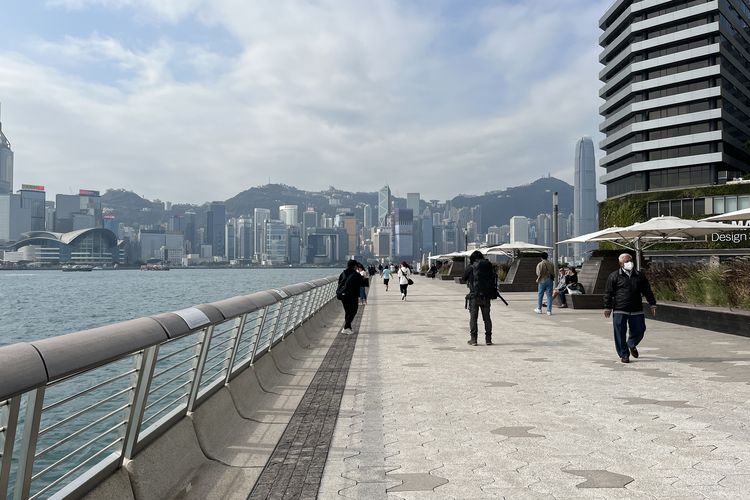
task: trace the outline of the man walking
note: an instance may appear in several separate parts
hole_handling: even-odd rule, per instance
[[[646,275],[642,272],[634,269],[631,255],[622,253],[619,257],[620,269],[610,274],[607,280],[604,298],[605,318],[613,317],[614,340],[616,349],[622,363],[630,363],[630,354],[635,358],[639,357],[637,346],[643,338],[646,330],[645,317],[641,297],[645,297],[650,307],[651,315],[656,316],[656,301]],[[626,334],[629,328],[629,336]]]
[[[391,275],[391,272],[389,268],[386,268],[382,270],[382,272],[383,282],[385,286],[385,290],[388,291],[389,287],[389,283]]]
[[[470,331],[470,338],[467,343],[472,346],[477,346],[478,330],[478,317],[480,309],[484,324],[486,345],[492,345],[492,324],[490,312],[491,300],[497,297],[497,278],[492,265],[479,250],[475,250],[470,256],[470,264],[465,271],[463,278],[471,292],[467,296],[470,315],[469,327]]]
[[[538,288],[537,307],[534,312],[538,314],[542,313],[543,296],[546,294],[547,308],[547,315],[551,315],[552,311],[552,299],[553,281],[555,272],[553,264],[549,262],[547,253],[543,252],[541,255],[541,261],[537,264],[536,271]]]
[[[338,287],[336,293],[338,299],[342,301],[345,315],[345,322],[342,332],[346,335],[350,335],[354,333],[352,329],[352,322],[357,314],[360,294],[360,287],[364,286],[364,279],[357,270],[358,262],[355,260],[348,260],[346,269],[340,275],[338,281]]]

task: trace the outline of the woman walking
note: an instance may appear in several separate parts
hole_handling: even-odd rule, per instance
[[[365,269],[363,265],[359,264],[357,268],[357,272],[362,276],[362,285],[360,286],[359,303],[361,305],[367,305],[367,293],[369,285],[369,279],[367,270]]]
[[[411,275],[411,271],[406,261],[402,261],[398,273],[399,282],[401,294],[401,300],[404,301],[406,300],[408,286],[413,282],[409,277]]]

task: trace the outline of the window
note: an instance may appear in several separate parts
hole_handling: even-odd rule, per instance
[[[738,203],[736,202],[738,201],[736,196],[729,196],[725,197],[725,211],[728,212],[733,212],[737,210]]]
[[[714,197],[713,200],[713,213],[716,214],[720,214],[725,213],[724,204],[724,198],[722,197]]]
[[[750,196],[739,196],[738,199],[738,209],[745,209],[750,208]]]

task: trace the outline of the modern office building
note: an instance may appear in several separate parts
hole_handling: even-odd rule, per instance
[[[236,220],[235,236],[236,240],[236,259],[245,263],[249,263],[253,259],[254,249],[254,237],[253,222],[251,218],[245,217],[241,217]]]
[[[371,205],[366,204],[362,207],[363,209],[363,227],[368,230],[373,227],[373,210]]]
[[[0,242],[12,242],[20,240],[23,234],[31,231],[31,210],[22,206],[21,194],[0,194]]]
[[[372,231],[371,242],[372,240],[372,251],[375,257],[381,259],[389,259],[391,256],[391,230],[384,228],[374,228]]]
[[[283,205],[279,207],[279,219],[283,222],[288,226],[295,226],[299,223],[298,214],[298,205]]]
[[[391,192],[389,186],[386,185],[379,190],[378,195],[378,227],[387,227],[388,221],[388,217],[390,213],[391,203]]]
[[[253,213],[254,233],[255,248],[254,250],[256,262],[261,262],[266,251],[266,235],[265,231],[266,227],[266,221],[270,219],[270,210],[263,208],[255,208]]]
[[[184,213],[182,222],[184,239],[185,239],[185,245],[187,252],[191,254],[198,253],[200,249],[200,240],[197,234],[197,226],[196,221],[197,215],[194,211],[190,210]]]
[[[573,236],[578,236],[596,231],[598,227],[598,205],[596,197],[596,166],[593,141],[590,137],[582,137],[576,144],[575,155],[573,212],[574,220]],[[582,262],[588,255],[588,251],[594,248],[596,244],[579,244],[574,244],[574,259],[578,262]]]
[[[411,209],[415,217],[420,214],[420,193],[407,193],[407,201],[406,208]]]
[[[62,233],[92,228],[99,228],[103,227],[103,214],[100,193],[94,190],[80,189],[78,195],[68,195],[60,194],[56,195],[56,208],[54,226],[55,232]]]
[[[226,214],[226,208],[223,202],[211,202],[209,209],[206,213],[206,223],[205,244],[212,245],[212,255],[216,257],[225,257],[225,236]]]
[[[521,216],[515,216],[510,219],[510,243],[517,243],[521,242],[525,243],[529,243],[529,222],[528,218]]]
[[[539,214],[536,219],[536,244],[552,247],[552,216],[548,214]]]
[[[394,260],[400,261],[404,260],[410,263],[414,258],[414,245],[413,240],[414,236],[413,227],[413,211],[410,209],[399,208],[394,210],[393,219],[393,256]]]
[[[341,262],[345,260],[347,256],[347,236],[346,231],[342,228],[310,228],[307,235],[306,250],[307,262],[311,264],[320,265],[328,265]]]
[[[2,128],[1,114],[0,117],[0,195],[7,194],[11,194],[13,191],[13,166],[14,154],[11,148],[10,142],[4,134]]]
[[[23,184],[19,192],[21,199],[21,207],[29,210],[30,222],[31,231],[45,231],[46,227],[46,195],[44,186],[36,185]]]
[[[289,257],[288,253],[289,245],[289,238],[288,227],[283,221],[277,220],[265,220],[265,227],[266,243],[265,245],[266,249],[263,260],[263,265],[281,265],[289,263]]]
[[[225,235],[224,239],[225,245],[224,255],[225,259],[231,262],[235,260],[237,251],[236,230],[236,218],[230,218],[225,225]]]
[[[599,144],[605,153],[599,164],[606,172],[598,179],[605,185],[608,199],[628,194],[659,190],[674,190],[685,187],[705,187],[726,182],[746,175],[750,169],[750,154],[746,145],[750,135],[750,46],[750,2],[746,0],[642,0],[616,0],[600,19],[602,51],[600,55],[602,87],[599,94],[606,102],[599,108],[604,119],[599,128],[607,137]],[[704,214],[703,200],[691,199],[675,204],[676,215]]]

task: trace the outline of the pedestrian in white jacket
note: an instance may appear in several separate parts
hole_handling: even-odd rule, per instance
[[[401,294],[401,301],[406,300],[407,292],[408,287],[411,281],[409,277],[412,273],[406,261],[402,261],[398,273],[399,283]]]

